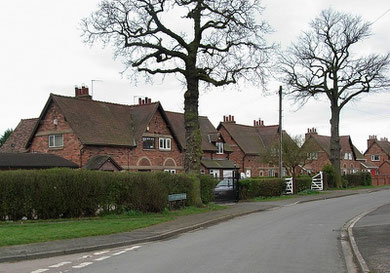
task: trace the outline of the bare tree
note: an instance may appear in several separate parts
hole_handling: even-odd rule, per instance
[[[340,112],[345,105],[353,99],[364,93],[384,90],[389,87],[389,78],[387,72],[389,68],[390,60],[389,54],[383,56],[374,54],[365,57],[357,56],[353,52],[355,45],[370,36],[370,23],[365,22],[359,17],[329,9],[321,12],[320,16],[311,22],[311,29],[300,36],[297,42],[282,54],[281,59],[282,80],[290,87],[289,93],[295,96],[296,100],[305,103],[309,98],[324,94],[330,102],[331,114],[330,124],[331,128],[330,160],[335,169],[337,186],[341,188],[340,151],[339,126]]]
[[[282,140],[282,150],[283,166],[286,170],[288,175],[292,177],[294,185],[295,185],[295,179],[297,175],[297,171],[302,168],[311,161],[308,156],[308,153],[312,152],[313,148],[311,145],[303,145],[305,139],[301,136],[290,136],[284,132]],[[276,140],[275,143],[269,147],[265,148],[260,151],[260,158],[261,162],[275,166],[279,164],[279,149],[280,145]],[[295,186],[292,188],[296,189]]]
[[[186,172],[199,175],[201,154],[201,136],[199,127],[198,114],[199,84],[202,82],[216,86],[222,86],[230,84],[236,84],[239,79],[254,80],[261,83],[265,78],[265,66],[269,61],[269,55],[273,46],[268,46],[263,36],[270,31],[268,24],[256,20],[263,10],[259,0],[113,0],[101,2],[98,10],[82,21],[83,36],[86,42],[93,44],[101,41],[105,45],[112,45],[116,56],[123,57],[126,68],[133,68],[135,72],[143,72],[147,75],[164,74],[175,74],[186,84],[186,91],[184,95],[184,109],[186,136],[186,146],[184,166]]]

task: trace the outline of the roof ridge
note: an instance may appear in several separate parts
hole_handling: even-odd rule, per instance
[[[32,120],[36,120],[40,118],[38,117],[37,118],[33,118],[21,119],[21,120],[25,121]]]
[[[120,103],[110,102],[97,100],[91,99],[92,100],[81,99],[77,98],[77,97],[60,95],[56,94],[50,93],[50,96],[55,96],[59,97],[72,99],[80,101],[80,100],[90,102],[99,103],[103,103],[113,105],[130,107],[134,108],[136,107],[148,105],[154,104],[158,104],[161,102],[159,101],[153,102],[146,104],[135,104],[133,105]]]
[[[182,114],[182,112],[170,111],[164,110],[165,112],[170,113],[179,114],[184,115],[184,111]],[[198,117],[203,118],[207,118],[208,120],[208,116],[198,115]]]
[[[260,128],[260,129],[262,128],[277,127],[280,125],[269,125],[259,126],[257,127],[257,126],[242,124],[235,123],[229,122],[220,122],[223,124],[228,124],[242,126],[251,128]]]

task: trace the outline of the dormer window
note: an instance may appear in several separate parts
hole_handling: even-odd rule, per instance
[[[223,144],[222,142],[216,142],[216,147],[217,145],[218,150],[217,154],[223,154],[224,153]]]
[[[63,141],[63,135],[61,134],[56,134],[54,135],[49,135],[49,148],[57,148],[62,147],[64,146]]]

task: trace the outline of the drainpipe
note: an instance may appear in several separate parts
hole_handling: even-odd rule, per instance
[[[82,156],[84,152],[84,146],[82,146],[82,148],[80,150],[80,168],[82,168],[82,162],[83,164],[82,157]]]

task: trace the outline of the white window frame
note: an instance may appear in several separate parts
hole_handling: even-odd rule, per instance
[[[49,135],[48,141],[49,147],[50,148],[55,148],[64,147],[63,135],[61,134],[52,134],[54,135]],[[59,142],[61,143],[57,143],[59,138],[59,136],[61,140]]]
[[[309,152],[311,153],[307,153],[307,159],[310,160],[317,160],[318,158],[318,153],[316,152]]]
[[[155,149],[155,137],[144,137],[142,139],[143,141],[142,145],[143,149],[150,150]],[[153,141],[153,146],[149,148],[144,147],[144,144],[148,141]]]
[[[380,155],[374,154],[376,155],[371,155],[371,161],[380,161]],[[377,160],[376,158],[377,156]]]
[[[348,153],[345,153],[344,158],[346,160],[348,160]]]
[[[349,154],[348,152],[348,158],[349,160],[353,160],[351,151]]]
[[[246,169],[245,174],[246,177],[249,178],[251,177],[251,169]]]
[[[223,154],[224,152],[223,146],[223,142],[216,142],[216,147],[217,145],[218,150],[217,154]]]
[[[218,169],[210,169],[209,172],[209,174],[213,176],[215,178],[219,178],[220,176],[220,170]]]
[[[164,169],[164,172],[167,172],[172,174],[176,174],[176,169]]]
[[[171,149],[171,138],[159,138],[159,150],[170,151]]]

